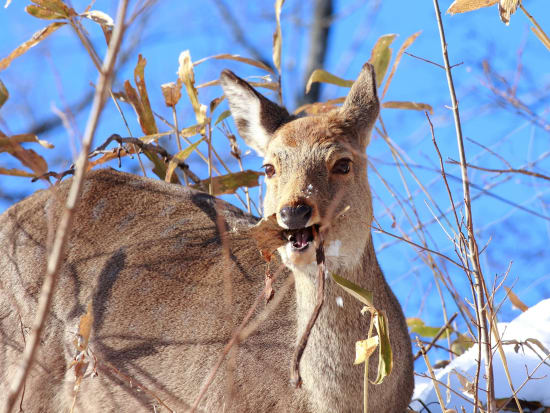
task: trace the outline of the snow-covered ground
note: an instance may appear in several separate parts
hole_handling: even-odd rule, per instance
[[[550,406],[550,358],[539,345],[542,344],[546,350],[550,349],[550,299],[546,299],[533,306],[509,323],[499,323],[498,327],[499,333],[503,338],[503,344],[507,341],[522,342],[528,341],[529,345],[505,344],[503,346],[515,391],[521,387],[518,393],[518,398],[526,401],[539,402],[544,406]],[[466,378],[469,382],[473,382],[477,365],[478,349],[477,344],[444,368],[435,371],[436,379],[450,386],[456,393],[447,391],[446,386],[438,385],[447,409],[455,409],[459,412],[462,405],[466,411],[473,411],[473,397],[465,392],[459,375]],[[417,376],[412,406],[418,412],[425,411],[416,399],[420,399],[429,406],[431,411],[439,411],[439,406],[432,379]],[[495,394],[497,399],[509,398],[512,394],[500,357],[495,348],[493,359],[493,365],[495,381]],[[482,365],[480,377],[480,389],[485,388],[484,369]],[[485,393],[480,390],[479,395],[481,402],[485,403]]]

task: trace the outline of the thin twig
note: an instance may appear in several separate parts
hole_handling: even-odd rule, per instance
[[[21,365],[14,378],[5,403],[4,412],[10,413],[20,393],[32,366],[39,343],[41,334],[48,316],[64,254],[77,204],[81,193],[88,160],[88,154],[99,119],[100,114],[103,108],[113,75],[113,69],[123,36],[125,27],[124,23],[128,0],[121,0],[118,7],[117,18],[111,42],[108,48],[107,54],[100,70],[91,110],[82,142],[82,148],[76,163],[76,173],[70,188],[66,203],[48,259],[46,273],[39,300],[32,332],[26,346]]]
[[[426,354],[426,351],[423,345],[417,336],[416,341],[418,346],[419,346],[421,354],[423,355],[424,359],[432,380],[435,392],[439,402],[442,413],[445,413],[446,411],[445,405],[442,398],[438,384],[436,380],[435,375],[429,360]]]
[[[483,349],[484,361],[487,386],[487,409],[489,413],[493,413],[495,409],[493,372],[492,367],[491,338],[488,332],[486,309],[484,303],[485,299],[484,294],[484,280],[479,261],[479,253],[477,243],[475,237],[474,227],[471,209],[471,202],[468,179],[466,158],[465,154],[459,110],[447,51],[447,46],[438,0],[433,0],[434,8],[440,36],[442,52],[451,100],[456,132],[457,143],[460,159],[465,208],[464,208],[468,234],[468,242],[469,256],[473,270],[476,307],[476,311],[478,316],[480,333],[479,342]],[[478,388],[475,389],[477,399]],[[474,409],[477,411],[477,404]]]
[[[546,180],[550,181],[550,176],[548,176],[531,171],[520,169],[511,168],[509,169],[497,169],[487,168],[470,164],[467,164],[468,167],[471,168],[483,171],[497,173],[515,173],[535,177]],[[447,162],[450,164],[456,165],[461,164],[457,161],[450,158]]]

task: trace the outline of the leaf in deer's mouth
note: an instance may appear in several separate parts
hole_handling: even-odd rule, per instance
[[[250,234],[256,241],[262,255],[265,260],[269,262],[274,251],[278,248],[286,243],[287,239],[285,233],[286,230],[278,225],[276,217],[276,213],[266,218],[261,219],[255,226],[250,229]]]

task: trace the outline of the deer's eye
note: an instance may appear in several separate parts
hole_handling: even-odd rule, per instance
[[[351,168],[351,164],[352,162],[349,158],[344,158],[337,161],[332,168],[332,173],[337,174],[344,175],[349,173]]]
[[[270,178],[275,174],[275,169],[273,165],[269,164],[264,164],[266,165],[263,165],[264,170],[267,177]]]

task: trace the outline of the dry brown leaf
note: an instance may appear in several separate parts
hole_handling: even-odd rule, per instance
[[[202,63],[206,61],[211,59],[224,60],[232,60],[237,61],[251,65],[260,68],[269,72],[270,73],[274,73],[273,69],[261,62],[260,61],[248,58],[233,54],[220,54],[218,55],[210,56],[199,60],[193,63],[193,66],[197,66]]]
[[[416,39],[421,33],[421,30],[412,35],[407,38],[400,48],[397,54],[391,70],[387,80],[385,84],[384,89],[382,95],[382,99],[383,99],[387,91],[398,66],[400,62],[401,58],[403,54],[406,50]]]
[[[147,61],[140,53],[138,56],[138,62],[134,70],[134,80],[139,93],[139,98],[141,103],[142,111],[140,122],[142,129],[145,134],[151,134],[158,133],[158,130],[148,97],[144,76],[144,72]]]
[[[283,4],[284,4],[285,0],[276,0],[275,3],[276,30],[273,36],[273,47],[272,58],[275,66],[279,74],[281,73],[281,61],[282,39],[282,34],[280,22],[280,16]]]
[[[521,1],[522,0],[499,0],[499,14],[502,22],[509,25],[511,15],[516,11]]]
[[[1,141],[0,152],[7,152],[16,158],[25,166],[32,170],[36,176],[40,176],[46,173],[48,169],[47,161],[31,149],[24,149],[15,139],[13,141],[5,136],[0,136]]]
[[[357,341],[355,346],[356,352],[355,360],[353,364],[355,365],[363,363],[375,352],[378,346],[379,342],[379,336],[374,336],[364,340]]]
[[[166,106],[171,107],[175,106],[179,101],[181,97],[181,81],[173,82],[162,84],[161,87],[162,92]]]
[[[6,69],[11,63],[14,59],[20,56],[61,27],[67,23],[61,22],[57,22],[51,24],[35,33],[31,38],[31,39],[25,42],[12,51],[8,56],[0,61],[0,71]]]
[[[455,0],[447,10],[447,13],[452,14],[463,13],[473,11],[482,8],[491,6],[497,3],[500,0]]]
[[[507,292],[508,296],[508,297],[513,305],[513,306],[517,308],[523,312],[527,311],[530,308],[522,302],[519,298],[510,288],[506,287],[504,287]]]
[[[40,140],[36,135],[32,134],[20,134],[16,135],[13,135],[9,137],[0,135],[0,152],[2,151],[2,147],[9,145],[14,142],[18,143],[27,142],[36,142],[45,148],[50,149],[54,148],[54,145],[45,140]]]
[[[276,213],[266,218],[261,219],[256,225],[249,230],[250,236],[255,240],[262,255],[267,262],[271,261],[272,254],[276,251],[276,249],[283,245],[287,242],[283,235],[284,229],[277,224]]]
[[[17,169],[8,169],[0,167],[0,174],[3,175],[16,176],[23,177],[27,177],[32,178],[36,176],[32,173]]]

